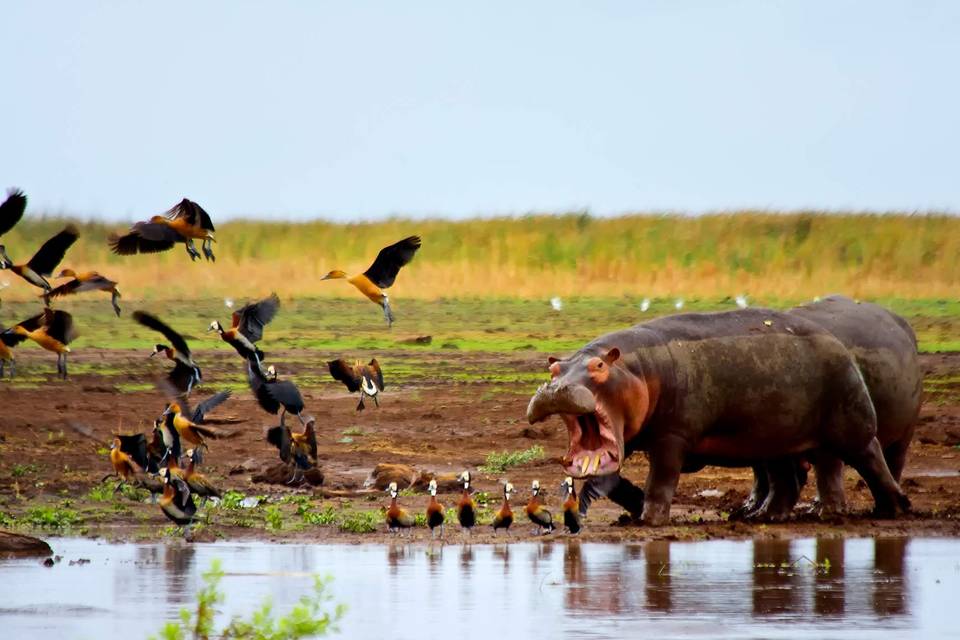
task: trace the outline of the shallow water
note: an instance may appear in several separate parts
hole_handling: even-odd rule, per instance
[[[36,560],[1,560],[0,628],[4,638],[146,638],[190,603],[204,571],[219,557],[227,574],[220,585],[227,594],[220,620],[248,611],[269,594],[280,612],[312,588],[314,574],[332,575],[335,599],[350,606],[340,630],[345,638],[472,638],[511,637],[633,638],[855,638],[960,637],[956,608],[960,602],[960,539],[831,539],[780,541],[653,542],[633,545],[580,543],[576,540],[491,546],[317,545],[226,543],[192,545],[132,544],[111,545],[83,539],[55,539],[50,542],[63,561],[49,569]],[[90,564],[70,566],[69,560],[90,559]]]

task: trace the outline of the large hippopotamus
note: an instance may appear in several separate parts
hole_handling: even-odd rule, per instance
[[[868,362],[889,323],[904,331],[905,323],[873,304],[863,308],[883,325],[874,335],[855,339],[863,351],[860,357],[812,316],[836,317],[860,305],[843,298],[830,298],[820,307],[812,305],[785,313],[762,309],[668,316],[603,336],[565,360],[550,359],[551,382],[541,387],[530,401],[527,418],[532,423],[558,413],[568,428],[569,450],[564,459],[565,472],[602,488],[598,491],[634,512],[641,512],[646,524],[665,524],[680,472],[694,470],[706,464],[764,467],[770,475],[760,499],[766,509],[790,510],[800,490],[778,492],[778,487],[796,483],[796,461],[801,456],[819,463],[818,482],[822,499],[834,508],[842,504],[841,462],[853,465],[871,488],[877,515],[892,516],[910,506],[887,465],[881,441],[877,439],[877,416],[867,380],[857,362]],[[918,398],[913,408],[893,409],[900,434],[886,440],[889,453],[899,455],[899,473],[918,405],[919,384],[908,376],[890,383],[890,389],[907,389]],[[618,475],[626,455],[646,450],[651,464],[645,494]],[[837,321],[856,335],[858,322]],[[887,389],[882,375],[873,384]],[[860,322],[860,331],[874,331]]]

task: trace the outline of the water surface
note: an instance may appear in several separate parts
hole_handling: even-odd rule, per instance
[[[818,539],[783,541],[652,542],[632,545],[580,543],[576,540],[491,546],[353,545],[305,545],[258,543],[177,544],[108,544],[82,539],[54,539],[50,544],[64,559],[51,569],[34,560],[0,560],[4,596],[0,605],[0,624],[4,638],[145,638],[189,604],[212,560],[219,557],[226,574],[221,585],[226,594],[220,620],[249,611],[271,595],[277,610],[284,610],[312,587],[314,574],[334,576],[333,595],[350,608],[340,628],[346,638],[485,638],[495,637],[630,638],[853,638],[960,637],[957,608],[960,603],[960,539]],[[90,559],[90,564],[70,566],[69,560]]]

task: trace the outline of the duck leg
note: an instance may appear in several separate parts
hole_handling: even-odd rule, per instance
[[[388,328],[392,327],[394,321],[394,317],[392,313],[387,295],[383,294],[382,306],[385,319],[388,325]]]
[[[215,262],[216,259],[213,253],[212,248],[212,239],[207,238],[202,241],[202,249],[205,256],[207,260]]]
[[[359,402],[356,408],[357,413],[358,412],[362,411],[365,409],[364,398],[364,393],[361,389],[360,394]]]
[[[200,257],[200,254],[197,250],[192,240],[193,239],[186,239],[185,244],[186,250],[192,261],[194,261]]]
[[[121,310],[118,301],[121,296],[117,289],[113,289],[112,294],[111,303],[115,312],[118,317],[121,315]]]
[[[3,377],[5,364],[6,360],[0,360],[0,379],[4,378]],[[12,374],[11,377],[12,379]]]

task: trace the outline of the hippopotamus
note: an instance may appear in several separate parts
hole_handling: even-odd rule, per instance
[[[818,461],[838,460],[854,467],[872,490],[876,515],[891,516],[909,509],[909,503],[887,465],[877,433],[877,413],[855,355],[830,331],[802,314],[753,308],[719,313],[677,315],[660,318],[598,338],[567,359],[549,358],[550,382],[539,389],[529,403],[527,417],[532,424],[557,413],[568,428],[569,450],[562,462],[568,475],[591,479],[587,486],[634,511],[640,511],[645,524],[659,525],[668,521],[669,509],[680,473],[708,464],[751,467],[765,461],[770,474],[769,493],[774,494],[778,484],[796,483],[796,460],[801,456]],[[644,493],[618,476],[626,455],[645,450],[651,462]],[[836,504],[838,482],[827,472],[819,483],[823,492]],[[797,497],[791,494],[773,501],[768,494],[763,502],[792,507]]]

